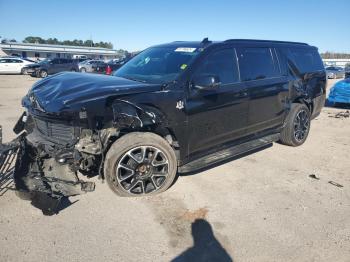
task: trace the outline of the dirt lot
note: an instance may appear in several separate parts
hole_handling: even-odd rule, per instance
[[[350,261],[350,118],[343,119],[331,117],[345,109],[324,108],[320,116],[313,121],[309,138],[303,146],[295,148],[275,144],[268,149],[190,176],[181,176],[171,189],[157,197],[135,198],[118,198],[105,185],[97,181],[96,192],[72,198],[73,205],[50,217],[43,216],[40,210],[31,206],[29,202],[18,199],[13,191],[0,186],[0,261],[191,261],[205,257],[212,261]],[[37,79],[25,76],[0,76],[0,123],[4,127],[5,142],[14,137],[11,130],[21,112],[20,99]],[[344,187],[339,187],[328,182],[333,181]],[[319,179],[309,178],[312,173]],[[329,80],[329,87],[335,82]]]

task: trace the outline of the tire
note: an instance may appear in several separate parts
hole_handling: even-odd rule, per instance
[[[39,72],[39,76],[42,78],[44,78],[48,76],[48,74],[46,70],[42,70]]]
[[[156,134],[144,132],[133,132],[125,135],[113,143],[106,155],[104,165],[104,173],[107,183],[114,193],[120,196],[127,197],[133,197],[158,194],[168,189],[175,180],[177,172],[177,159],[173,149],[166,140]]]
[[[80,69],[80,72],[85,73],[86,73],[86,67],[85,69],[84,67]]]
[[[21,74],[23,75],[27,75],[28,74],[27,69],[23,68],[22,70],[21,68]]]
[[[296,147],[302,145],[306,140],[309,133],[311,121],[310,116],[310,112],[308,108],[305,104],[293,103],[290,111],[288,115],[286,120],[286,124],[282,130],[280,137],[280,142],[283,144]]]

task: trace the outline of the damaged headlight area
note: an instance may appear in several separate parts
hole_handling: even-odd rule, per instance
[[[13,130],[17,133],[22,132],[18,138],[7,144],[1,144],[0,167],[3,170],[8,163],[9,156],[17,154],[17,157],[13,172],[13,176],[17,195],[23,199],[31,200],[33,205],[42,209],[44,214],[52,214],[57,213],[61,202],[68,197],[86,193],[94,190],[96,185],[92,182],[83,181],[82,177],[89,178],[98,175],[102,175],[103,156],[104,148],[111,136],[118,133],[115,128],[104,129],[97,131],[72,125],[67,123],[38,118],[39,117],[23,114]]]

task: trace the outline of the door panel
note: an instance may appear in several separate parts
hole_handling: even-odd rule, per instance
[[[50,74],[54,74],[60,72],[61,64],[61,63],[60,59],[57,59],[57,58],[53,60],[52,61],[53,64],[50,65],[48,69],[48,73]]]
[[[13,61],[14,67],[15,69],[15,73],[21,73],[21,69],[22,69],[24,63],[22,62],[24,61],[18,60],[17,59]]]
[[[0,59],[0,73],[5,73],[8,66],[7,60],[5,59]]]
[[[281,69],[274,48],[264,47],[244,47],[240,48],[237,48],[237,52],[241,75],[242,80],[244,81],[250,98],[249,101],[249,108],[247,134],[257,133],[275,127],[281,126],[284,118],[285,107],[288,94],[288,84],[287,77],[282,75]]]
[[[17,64],[15,59],[8,59],[6,65],[6,72],[9,73],[17,73]]]
[[[189,146],[189,152],[192,153],[211,148],[215,146],[241,137],[245,134],[246,130],[248,114],[248,96],[244,84],[238,83],[240,84],[232,84],[224,86],[220,86],[217,91],[203,91],[187,99],[186,106],[186,113],[188,114],[189,128],[188,132]]]
[[[270,79],[263,80],[253,81],[246,83],[250,99],[249,104],[249,109],[248,124],[247,133],[249,134],[254,133],[282,125],[283,120],[285,116],[285,109],[287,101],[286,100],[289,92],[287,77],[279,77]]]
[[[241,137],[244,135],[248,117],[248,95],[245,85],[240,82],[237,63],[237,58],[234,48],[227,48],[214,50],[207,55],[201,62],[198,68],[196,69],[192,79],[196,79],[200,75],[209,75],[217,77],[221,83],[219,87],[208,90],[196,90],[193,83],[191,87],[190,93],[185,104],[185,110],[188,116],[188,136],[189,154],[198,153]]]

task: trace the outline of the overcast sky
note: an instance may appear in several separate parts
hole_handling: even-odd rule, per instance
[[[157,1],[111,1],[53,0],[49,1],[37,0],[0,0],[0,37],[5,38],[14,38],[19,42],[27,36],[39,36],[43,38],[55,37],[60,40],[87,39],[91,37],[95,41],[111,41],[116,49],[122,48],[130,51],[141,50],[151,45],[178,40],[201,40],[205,37],[215,40],[222,40],[234,38],[285,40],[305,42],[317,46],[321,52],[328,51],[346,52],[350,53],[350,0],[327,1],[307,0],[252,1],[248,0],[240,1],[193,1],[189,0]]]

